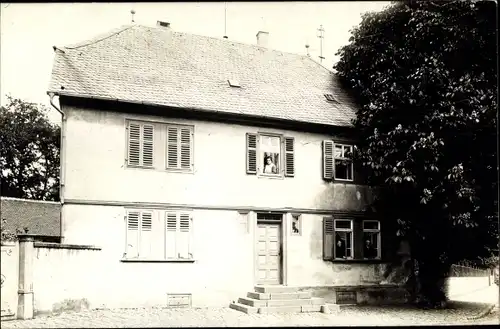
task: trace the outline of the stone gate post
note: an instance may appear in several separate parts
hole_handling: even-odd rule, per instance
[[[32,236],[19,235],[19,270],[18,293],[18,310],[17,315],[18,319],[32,319],[34,315],[34,306],[33,283],[33,267],[34,245],[34,240]]]

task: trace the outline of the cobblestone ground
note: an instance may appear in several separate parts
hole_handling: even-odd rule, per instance
[[[406,307],[360,307],[342,310],[338,313],[329,314],[317,313],[279,314],[256,314],[248,315],[238,311],[227,308],[211,309],[202,308],[180,309],[128,309],[106,310],[92,310],[80,312],[66,313],[57,316],[43,317],[22,321],[18,320],[1,322],[1,328],[78,328],[163,327],[188,327],[203,326],[207,327],[242,326],[246,327],[253,326],[265,327],[278,326],[341,326],[356,325],[360,326],[423,325],[461,325],[496,324],[500,323],[498,310],[481,320],[467,320],[467,318],[479,314],[481,310],[479,306],[467,305],[443,310],[422,310]]]

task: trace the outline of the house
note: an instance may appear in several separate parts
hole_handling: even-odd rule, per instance
[[[61,218],[60,214],[61,210],[61,205],[59,202],[31,200],[8,197],[0,197],[0,215],[2,222],[3,229],[9,232],[15,233],[19,230],[33,237],[35,241],[40,242],[59,243],[61,240]]]
[[[110,307],[160,306],[164,305],[225,306],[258,286],[295,287],[313,290],[358,286],[380,281],[390,249],[390,239],[382,220],[366,211],[373,195],[348,157],[354,149],[356,137],[351,121],[355,116],[356,106],[331,72],[307,56],[272,50],[267,47],[268,33],[259,31],[255,45],[173,31],[169,23],[159,22],[156,27],[129,25],[76,45],[54,48],[55,56],[48,94],[52,98],[58,95],[62,119],[62,243],[94,245],[102,247],[98,293],[89,304]]]

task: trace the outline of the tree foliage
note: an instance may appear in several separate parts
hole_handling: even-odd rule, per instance
[[[408,239],[419,262],[420,276],[427,275],[427,298],[439,299],[444,296],[431,296],[436,284],[446,272],[447,266],[456,260],[486,255],[492,247],[498,251],[497,184],[498,179],[496,130],[497,88],[496,1],[407,1],[393,3],[383,11],[365,14],[360,25],[352,30],[349,43],[339,50],[340,61],[333,67],[361,105],[354,123],[360,134],[360,142],[355,158],[368,172],[369,184],[381,187],[375,207],[387,217],[397,222],[398,234]]]
[[[0,108],[0,162],[1,194],[3,196],[41,200],[59,200],[59,160],[60,138],[60,127],[50,122],[47,117],[47,111],[45,107],[8,96],[8,104]]]

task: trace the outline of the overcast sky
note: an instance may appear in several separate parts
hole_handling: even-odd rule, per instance
[[[63,46],[86,40],[120,26],[131,23],[131,9],[135,10],[135,23],[148,26],[155,26],[158,20],[170,22],[172,29],[176,31],[221,38],[224,34],[224,18],[225,6],[224,2],[176,2],[172,3],[52,3],[13,4],[1,3],[0,18],[1,26],[0,65],[1,79],[0,83],[1,105],[6,103],[6,94],[29,101],[49,105],[49,100],[46,94],[52,68],[53,54],[52,45]],[[334,55],[339,48],[348,42],[349,30],[361,22],[361,14],[368,11],[379,11],[390,3],[386,1],[364,2],[348,1],[328,2],[250,2],[226,3],[226,33],[229,39],[245,43],[256,43],[256,33],[260,30],[269,32],[269,47],[278,50],[306,54],[305,44],[309,44],[310,55],[319,61],[320,44],[317,35],[317,30],[322,23],[324,29],[323,50],[323,64],[330,69],[337,59]],[[54,120],[58,120],[58,113],[54,110],[51,114]]]

